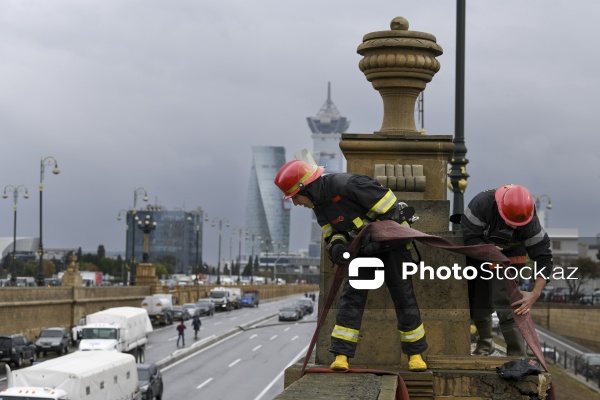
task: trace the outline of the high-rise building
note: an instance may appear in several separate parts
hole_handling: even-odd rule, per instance
[[[336,173],[345,171],[344,162],[344,158],[339,146],[341,135],[348,129],[350,121],[341,115],[331,99],[331,87],[328,81],[327,100],[315,117],[307,117],[308,124],[312,132],[313,146],[313,156],[319,166],[325,166],[325,173]],[[309,257],[320,257],[321,237],[321,228],[313,215],[311,225],[311,229],[309,247]]]
[[[246,232],[245,251],[248,256],[257,255],[263,252],[287,252],[289,247],[290,221],[290,211],[289,202],[283,201],[281,192],[273,182],[278,171],[285,163],[285,148],[273,146],[252,146],[252,163],[246,205],[245,222]]]
[[[161,206],[154,206],[150,205],[136,212],[136,224],[132,223],[132,216],[131,209],[127,214],[127,223],[129,228],[127,229],[126,250],[127,257],[131,257],[133,249],[134,230],[135,228],[135,262],[141,262],[144,249],[144,233],[138,226],[138,221],[143,221],[148,214],[156,224],[156,228],[149,234],[149,262],[175,264],[176,273],[193,273],[197,262],[200,267],[202,263],[202,235],[203,211],[200,209],[196,211],[168,210]]]

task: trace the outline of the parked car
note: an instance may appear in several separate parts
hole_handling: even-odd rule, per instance
[[[304,315],[308,314],[312,314],[314,310],[314,305],[313,301],[309,298],[304,298],[297,301],[297,303],[302,307],[304,311],[303,310]]]
[[[576,358],[575,365],[575,370],[576,374],[582,375],[589,379],[597,380],[599,376],[600,370],[600,353],[584,353]]]
[[[554,291],[555,287],[553,286],[547,285],[542,291],[539,298],[539,301],[550,301],[550,296],[553,291]]]
[[[186,303],[181,306],[186,309],[187,309],[190,316],[194,316],[196,314],[200,315],[199,314],[199,309],[195,303]]]
[[[558,302],[565,303],[568,301],[569,295],[569,288],[563,287],[559,287],[561,288],[556,288],[551,292],[550,297],[550,301],[553,302]]]
[[[560,362],[560,357],[561,355],[559,351],[557,351],[555,347],[547,346],[542,346],[541,349],[543,353],[546,360],[546,361],[550,361],[556,364]]]
[[[37,359],[36,350],[36,346],[27,339],[24,335],[18,334],[7,336],[0,336],[0,362],[12,363],[17,368],[22,367],[23,361],[29,359],[32,365]]]
[[[36,351],[36,355],[38,358],[41,352],[45,357],[48,352],[56,352],[59,356],[69,352],[69,334],[66,328],[62,327],[51,327],[42,329],[35,343]]]
[[[290,306],[285,306],[280,309],[279,312],[279,321],[297,321],[301,319],[302,317],[302,312],[300,308],[298,306],[294,305],[288,305]]]
[[[141,393],[144,400],[162,399],[163,389],[163,384],[162,373],[156,364],[152,363],[153,364],[137,364],[138,379]]]
[[[179,321],[183,319],[184,320],[188,320],[192,317],[189,313],[188,309],[184,308],[181,306],[174,306],[172,312],[174,321]]]
[[[213,302],[209,299],[200,299],[196,302],[196,306],[197,306],[199,310],[200,316],[210,316],[214,315],[215,311],[215,306]]]

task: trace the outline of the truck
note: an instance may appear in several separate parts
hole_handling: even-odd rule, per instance
[[[240,288],[215,287],[209,291],[209,297],[215,305],[215,310],[224,310],[229,311],[232,309],[239,309],[241,306],[241,299],[242,293]]]
[[[165,325],[173,323],[173,295],[167,294],[153,294],[155,295],[145,297],[141,303],[141,307],[147,310],[150,319],[153,324],[160,324]]]
[[[246,290],[242,296],[241,301],[241,307],[258,307],[259,305],[259,300],[260,294],[259,290]]]
[[[152,325],[146,310],[142,308],[132,307],[114,307],[91,314],[86,316],[86,324],[82,329],[82,338],[79,344],[79,351],[104,350],[112,350],[120,352],[128,353],[134,356],[137,362],[143,363],[145,359],[145,349],[148,334],[153,330]]]
[[[133,355],[114,352],[83,352],[77,351],[70,354],[45,361],[26,368],[11,371],[10,367],[6,366],[7,388],[0,392],[0,398],[4,400],[32,399],[63,400],[89,400],[128,399],[141,400],[137,369]]]

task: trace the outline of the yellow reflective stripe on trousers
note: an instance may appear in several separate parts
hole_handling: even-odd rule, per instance
[[[401,337],[401,341],[404,342],[415,342],[419,340],[425,336],[425,332],[423,324],[420,325],[420,326],[413,330],[405,332],[399,330],[399,333]]]
[[[368,217],[374,220],[380,215],[388,211],[391,207],[397,201],[396,197],[391,190],[387,190],[389,191],[366,213]]]
[[[327,224],[323,226],[322,227],[322,235],[323,239],[325,239],[332,235],[333,231],[331,224]]]
[[[340,241],[344,243],[347,243],[347,240],[344,234],[334,234],[329,242],[332,243],[336,241]]]
[[[349,341],[352,342],[357,343],[358,339],[359,331],[354,329],[348,328],[343,327],[338,325],[335,325],[333,330],[331,336],[341,340]]]

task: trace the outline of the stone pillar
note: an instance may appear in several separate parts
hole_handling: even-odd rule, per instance
[[[441,66],[435,57],[443,53],[432,34],[409,31],[407,20],[399,16],[391,22],[391,30],[366,34],[357,51],[364,57],[358,65],[373,86],[381,94],[384,105],[384,115],[381,129],[373,134],[343,134],[340,146],[347,160],[348,172],[367,175],[377,179],[383,186],[391,188],[398,199],[414,206],[420,219],[413,227],[421,231],[443,236],[459,245],[461,240],[449,231],[449,202],[447,198],[447,172],[454,148],[451,135],[438,136],[422,135],[415,129],[414,114],[416,99]],[[431,279],[422,280],[415,276],[413,282],[425,327],[429,348],[426,355],[469,355],[469,320],[466,281]],[[394,307],[386,285],[379,289],[370,291],[362,323],[356,356],[350,365],[361,366],[378,366],[407,368],[407,357],[402,355]],[[333,358],[328,351],[331,331],[335,323],[336,301],[326,320],[315,351],[316,364],[329,364]],[[464,257],[455,254],[418,245],[424,261],[430,267],[451,266],[455,263],[464,265]],[[321,273],[321,303],[327,293],[333,272],[328,257],[323,255]]]
[[[151,286],[151,294],[161,293],[162,289],[160,284],[156,275],[155,267],[150,263],[139,263],[136,268],[136,286]]]

